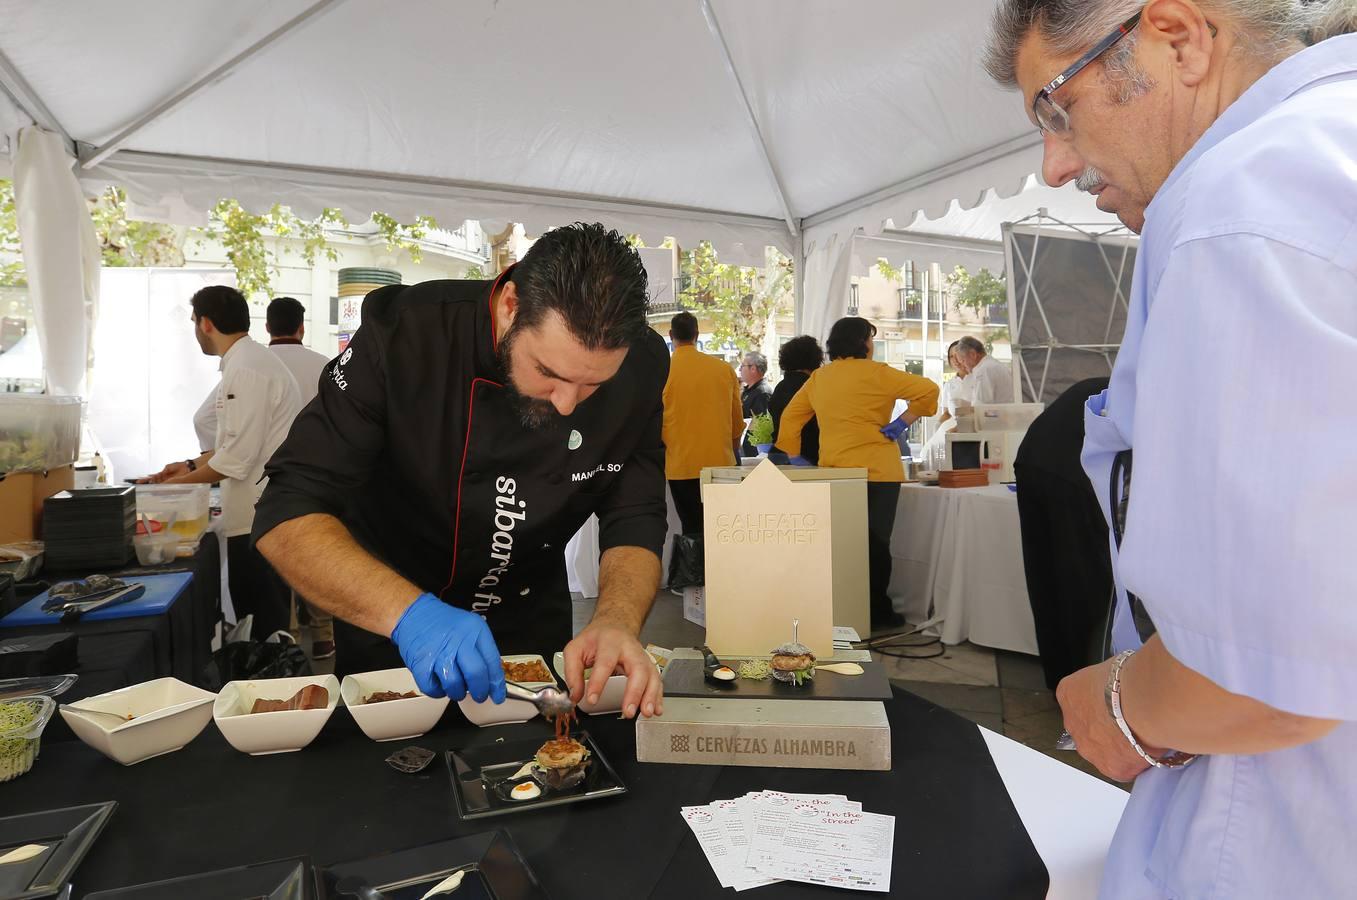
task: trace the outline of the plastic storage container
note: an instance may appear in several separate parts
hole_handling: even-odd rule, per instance
[[[56,709],[56,702],[47,696],[29,696],[0,702],[0,784],[24,774],[30,770],[39,752],[41,734]]]
[[[136,490],[136,509],[139,520],[143,515],[156,522],[172,522],[170,528],[180,542],[196,542],[208,529],[210,521],[210,486],[206,484],[191,485],[137,485]]]
[[[49,471],[74,463],[79,453],[81,410],[81,399],[76,397],[35,395],[0,394],[0,474]]]
[[[141,566],[150,566],[170,563],[176,559],[180,538],[173,530],[147,534],[139,533],[134,536],[133,543],[138,562]]]

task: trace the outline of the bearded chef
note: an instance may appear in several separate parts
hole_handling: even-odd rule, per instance
[[[300,595],[335,614],[339,673],[407,666],[426,695],[504,699],[500,652],[549,654],[564,646],[566,682],[573,699],[596,698],[617,666],[628,676],[623,715],[659,715],[663,709],[659,674],[637,638],[659,584],[666,516],[661,398],[669,364],[665,343],[646,323],[646,274],[639,257],[620,234],[597,225],[579,223],[545,233],[518,263],[492,281],[450,280],[383,288],[367,296],[354,340],[325,370],[316,400],[307,406],[267,468],[269,482],[256,510],[254,533],[258,548]],[[563,550],[568,540],[593,513],[600,521],[600,597],[592,620],[574,640]]]

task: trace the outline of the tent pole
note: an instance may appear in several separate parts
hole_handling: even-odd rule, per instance
[[[32,87],[4,53],[0,50],[0,86],[12,99],[18,108],[34,122],[45,130],[60,135],[69,151],[74,153],[76,149],[74,141]],[[13,148],[11,155],[17,154],[17,148]]]
[[[701,0],[701,8],[709,30],[719,50],[728,73],[733,80],[749,125],[779,203],[790,235],[795,236],[799,233],[799,227],[788,200],[787,193],[778,172],[767,142],[764,137],[742,81],[735,66],[718,20],[709,0]]]
[[[324,13],[340,4],[344,0],[320,0],[305,10],[207,74],[172,96],[158,104],[138,118],[103,145],[82,154],[80,165],[85,170],[91,169],[119,150],[141,131],[182,105],[202,90],[225,78],[242,65],[282,38],[297,31],[304,25],[314,21]]]
[[[794,237],[793,257],[794,261],[793,281],[794,297],[794,334],[801,334],[804,320],[805,280],[806,257],[805,252],[804,232],[798,230]]]

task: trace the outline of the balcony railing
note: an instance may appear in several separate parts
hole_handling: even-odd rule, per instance
[[[1006,303],[989,305],[985,309],[985,323],[995,325],[1005,325],[1009,324],[1009,317]]]

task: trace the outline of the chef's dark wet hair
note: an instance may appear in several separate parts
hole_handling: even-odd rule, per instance
[[[270,302],[266,311],[266,330],[272,337],[291,337],[303,326],[305,317],[305,307],[297,299],[290,297],[277,297]]]
[[[201,289],[192,296],[191,303],[193,314],[196,319],[206,318],[211,320],[217,331],[226,334],[235,334],[249,331],[250,319],[248,304],[242,293],[235,288],[225,285],[212,285]]]
[[[809,335],[803,335],[792,338],[782,345],[778,354],[779,366],[784,373],[792,371],[812,371],[822,366],[824,359],[824,352],[815,338]]]
[[[613,350],[627,347],[649,329],[646,318],[647,304],[647,275],[639,255],[619,232],[606,229],[600,224],[579,222],[544,233],[530,248],[510,275],[519,301],[514,327],[532,328],[540,324],[551,309],[559,313],[571,334],[588,350]]]
[[[867,358],[869,342],[876,336],[877,329],[871,322],[863,318],[850,316],[838,320],[832,327],[826,342],[826,349],[831,360],[846,358]]]

